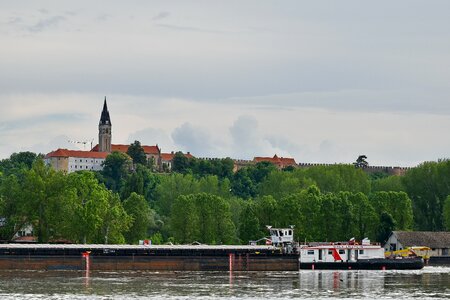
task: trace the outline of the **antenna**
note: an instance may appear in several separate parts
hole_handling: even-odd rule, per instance
[[[78,144],[83,144],[83,149],[86,150],[85,148],[88,143],[90,143],[90,149],[91,151],[93,147],[93,143],[94,139],[89,140],[91,141],[82,141],[68,140],[69,143]]]

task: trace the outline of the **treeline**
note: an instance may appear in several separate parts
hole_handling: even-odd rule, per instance
[[[351,165],[320,166],[307,169],[293,169],[277,170],[271,163],[259,163],[234,172],[232,159],[212,160],[187,159],[181,152],[175,155],[171,173],[155,173],[152,162],[147,161],[139,142],[130,145],[128,154],[114,152],[108,156],[101,172],[80,171],[66,175],[52,170],[43,164],[42,157],[28,152],[14,154],[8,159],[0,161],[0,240],[10,240],[24,225],[31,224],[40,242],[57,241],[69,241],[79,243],[135,243],[143,239],[150,239],[155,243],[189,243],[196,242],[214,244],[246,243],[267,236],[266,225],[283,227],[295,225],[296,239],[302,241],[333,241],[367,237],[382,242],[392,230],[450,230],[450,161],[424,163],[402,177],[377,174],[370,176]]]

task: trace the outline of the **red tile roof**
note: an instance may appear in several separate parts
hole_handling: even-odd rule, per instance
[[[158,146],[156,145],[154,146],[142,146],[144,150],[145,153],[148,154],[153,154],[157,155],[160,154],[160,150]]]
[[[154,146],[142,146],[142,149],[143,147],[145,153],[148,154],[158,155],[160,152],[160,150],[158,146],[156,145]],[[130,145],[118,144],[112,144],[111,147],[112,149],[110,150],[125,153],[127,152]],[[96,152],[98,152],[99,147],[98,143],[91,151]]]
[[[82,151],[76,150],[60,149],[55,150],[57,151],[53,151],[49,153],[45,156],[45,158],[58,157],[68,157],[87,158],[95,158],[104,159],[108,156],[108,152],[102,152]]]
[[[171,152],[173,153],[161,153],[161,157],[162,161],[172,161],[174,157],[175,153]],[[189,153],[184,154],[185,157],[189,158],[189,159],[194,157],[193,155],[188,152]]]
[[[161,157],[162,161],[172,161],[175,154],[173,153],[161,153]]]
[[[278,157],[275,153],[274,157],[255,157],[254,160],[256,162],[270,162],[278,166],[283,167],[296,165],[298,163],[296,163],[294,158],[288,158]]]

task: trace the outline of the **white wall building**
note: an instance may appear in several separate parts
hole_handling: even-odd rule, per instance
[[[68,173],[84,170],[97,171],[102,170],[102,164],[105,160],[108,154],[107,152],[79,151],[75,150],[59,149],[58,150],[51,152],[47,154],[44,160],[46,164],[52,166],[55,170],[60,171],[64,171]]]

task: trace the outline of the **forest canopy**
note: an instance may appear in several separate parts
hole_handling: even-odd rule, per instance
[[[392,230],[450,230],[450,161],[426,162],[410,170],[403,176],[369,176],[360,168],[350,165],[315,166],[308,168],[294,168],[279,170],[272,164],[264,162],[244,167],[235,172],[232,159],[204,160],[175,155],[172,173],[155,173],[151,164],[144,160],[138,142],[130,145],[129,154],[114,152],[108,156],[101,172],[81,171],[68,174],[55,171],[44,164],[42,156],[29,152],[14,153],[10,158],[0,161],[0,240],[9,241],[25,226],[31,225],[39,242],[66,241],[76,243],[126,243],[135,244],[144,239],[151,239],[153,243],[171,243],[244,244],[268,236],[266,225],[284,227],[294,225],[296,241],[343,241],[353,237],[360,239],[367,237],[382,243]]]

